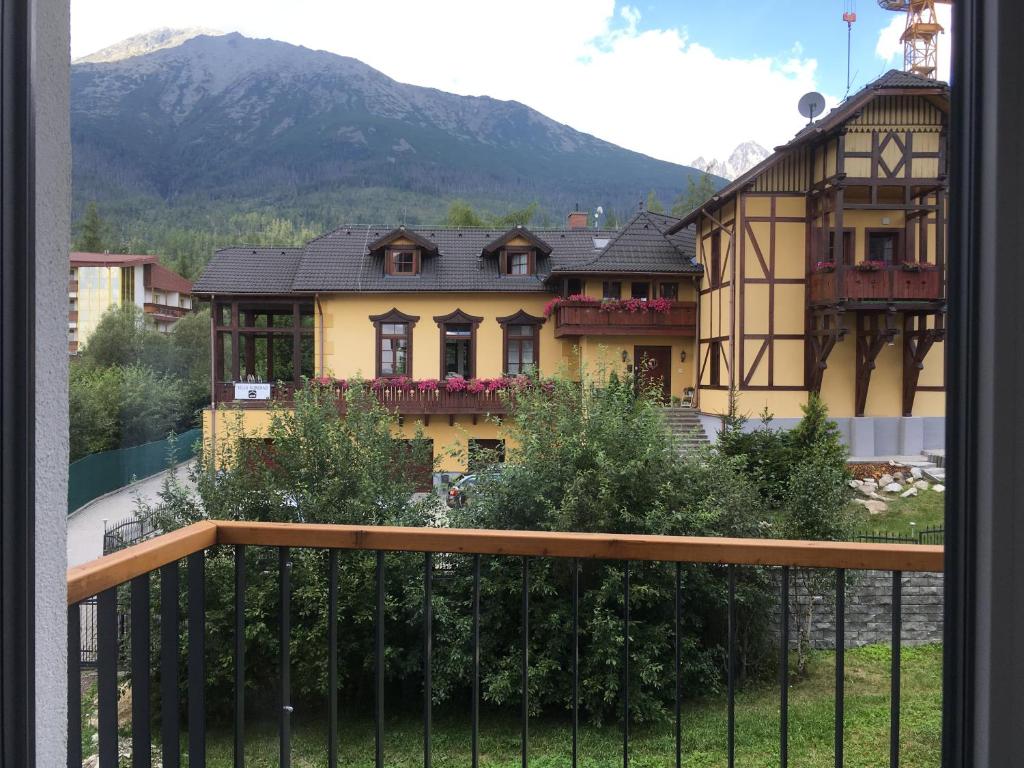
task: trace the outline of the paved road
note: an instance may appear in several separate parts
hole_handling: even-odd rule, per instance
[[[104,520],[114,523],[130,517],[134,514],[137,499],[156,500],[167,472],[163,472],[96,500],[74,512],[67,520],[67,560],[70,567],[102,556]],[[178,465],[177,470],[180,479],[187,482],[187,462]]]

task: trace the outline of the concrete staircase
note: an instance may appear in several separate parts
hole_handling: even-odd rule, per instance
[[[669,428],[675,437],[681,453],[684,454],[697,447],[708,444],[709,440],[704,430],[699,417],[699,413],[694,409],[686,407],[667,407],[662,409],[662,413]]]

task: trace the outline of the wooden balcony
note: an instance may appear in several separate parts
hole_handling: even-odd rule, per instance
[[[666,312],[645,311],[631,312],[618,310],[608,311],[597,305],[562,305],[555,309],[555,337],[578,336],[627,336],[632,335],[655,336],[694,336],[696,331],[696,302],[677,302]]]
[[[386,387],[372,391],[377,401],[391,412],[404,416],[457,415],[483,415],[488,414],[503,415],[509,410],[501,392],[497,391],[490,392],[448,391],[442,383],[437,390],[425,391],[395,387]],[[216,402],[233,405],[246,409],[267,409],[274,403],[289,405],[293,403],[296,385],[292,383],[276,383],[270,385],[271,395],[269,400],[235,398],[235,384],[231,382],[221,382],[216,385]],[[341,389],[336,389],[339,410],[344,414],[347,404]]]
[[[186,308],[149,302],[146,302],[143,308],[146,315],[155,317],[157,319],[171,321],[179,319],[187,314],[190,310]]]
[[[74,279],[69,279],[68,290],[69,294],[77,294],[78,290],[78,280]]]
[[[79,343],[78,341],[70,341],[69,339],[68,346],[68,354],[74,355],[78,353]]]
[[[899,266],[891,266],[875,271],[862,271],[850,266],[841,266],[830,272],[816,272],[811,275],[809,300],[812,305],[824,305],[850,301],[899,303],[906,302],[938,302],[944,299],[944,273],[936,269],[912,271]]]
[[[68,317],[68,323],[78,323],[78,310],[69,310]]]

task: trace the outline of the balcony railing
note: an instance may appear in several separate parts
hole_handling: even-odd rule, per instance
[[[648,335],[694,336],[696,329],[696,304],[692,302],[677,302],[666,312],[648,311],[633,312],[618,310],[608,311],[598,306],[579,305],[562,305],[555,309],[555,337],[590,335]]]
[[[436,390],[425,391],[400,387],[384,387],[371,391],[380,404],[394,413],[402,415],[457,415],[461,414],[480,415],[486,414],[503,415],[509,410],[501,392],[497,391],[471,392],[467,390],[449,391],[442,381]],[[233,404],[241,408],[254,409],[268,408],[274,402],[287,405],[293,403],[296,385],[292,383],[275,383],[270,385],[270,400],[236,396],[236,384],[222,381],[215,386],[216,399],[218,403]],[[339,410],[344,414],[347,404],[341,389],[337,389]],[[247,389],[243,394],[249,395]]]
[[[145,314],[170,319],[177,319],[185,316],[189,311],[189,309],[181,307],[150,302],[145,302],[143,308]]]
[[[69,279],[68,290],[69,294],[76,294],[78,291],[78,280],[74,279]]]
[[[943,272],[937,269],[907,270],[901,264],[872,271],[863,271],[850,266],[838,266],[834,271],[812,273],[810,283],[810,303],[815,304],[826,304],[847,301],[859,301],[876,302],[939,301],[943,299]]]
[[[534,558],[562,559],[570,569],[572,626],[565,628],[574,682],[579,670],[580,563],[588,559],[623,561],[621,623],[626,644],[620,674],[624,693],[637,674],[630,666],[630,561],[675,563],[673,666],[665,665],[675,679],[675,765],[682,753],[680,707],[682,600],[681,563],[726,568],[728,606],[726,743],[732,765],[736,733],[735,698],[738,645],[736,625],[736,581],[738,569],[754,566],[779,568],[779,753],[785,756],[789,745],[788,715],[791,569],[827,569],[835,578],[835,764],[844,762],[846,571],[862,569],[892,571],[889,753],[898,764],[900,744],[900,664],[903,572],[942,572],[943,548],[932,546],[659,536],[205,521],[68,570],[68,766],[82,765],[81,604],[96,595],[97,651],[97,745],[100,768],[118,767],[119,729],[130,730],[133,765],[148,765],[152,746],[151,698],[160,701],[160,746],[165,766],[180,765],[180,711],[186,711],[188,765],[206,765],[206,552],[217,545],[234,547],[233,628],[214,627],[218,637],[233,637],[235,765],[244,765],[246,718],[246,547],[276,547],[279,617],[278,721],[281,766],[291,765],[291,572],[290,547],[329,551],[324,568],[327,584],[323,654],[328,658],[324,689],[328,714],[325,736],[329,765],[335,765],[338,748],[338,551],[375,551],[375,601],[372,648],[376,765],[385,766],[385,613],[387,553],[423,552],[423,721],[424,765],[430,765],[433,694],[431,683],[434,555],[472,555],[472,591],[467,609],[468,631],[472,765],[478,765],[481,664],[480,646],[481,556],[516,558],[521,570],[521,764],[528,765],[530,602],[530,568]],[[119,722],[118,693],[119,638],[118,585],[131,584],[126,616],[130,648],[122,663],[130,670],[131,723]],[[151,575],[159,572],[159,661],[152,658],[150,631]],[[178,562],[187,559],[187,642],[179,647],[181,591]],[[580,699],[576,682],[566,696],[572,705],[572,762],[575,766]],[[629,758],[629,695],[622,695],[624,765]],[[178,687],[182,648],[187,668],[187,688]],[[151,688],[155,660],[161,673],[158,693]],[[306,613],[317,607],[303,604]]]

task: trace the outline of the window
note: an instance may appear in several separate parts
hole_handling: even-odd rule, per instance
[[[567,278],[563,283],[563,297],[565,297],[582,294],[583,290],[582,280],[578,278]]]
[[[410,369],[408,356],[409,348],[409,332],[407,323],[382,323],[379,336],[380,340],[379,368],[377,372],[377,376],[397,376],[408,375]]]
[[[721,385],[720,365],[721,361],[721,341],[710,341],[709,364],[709,385],[716,387]]]
[[[419,254],[417,250],[413,249],[396,249],[387,251],[385,265],[386,263],[386,274],[395,276],[413,276],[419,273]]]
[[[721,285],[721,234],[719,230],[712,231],[710,239],[710,263],[709,268],[710,272],[709,279],[711,288],[719,288]]]
[[[532,255],[529,251],[509,251],[506,256],[506,274],[523,276],[531,274],[533,271],[531,267]]]
[[[506,343],[506,373],[513,375],[531,372],[536,369],[537,325],[508,325],[506,329],[507,338]]]
[[[476,328],[483,318],[469,315],[457,309],[449,315],[434,317],[441,331],[440,374],[442,379],[457,376],[468,379],[475,377]]]
[[[848,265],[853,264],[853,252],[854,246],[852,230],[844,230],[842,239],[843,255],[842,263]],[[828,230],[828,246],[826,258],[827,261],[836,263],[835,245],[836,247],[835,230]]]
[[[605,281],[602,285],[602,298],[605,300],[621,300],[621,281]]]
[[[868,231],[868,241],[867,260],[882,261],[888,263],[895,263],[896,259],[900,257],[899,250],[899,231]]]
[[[468,468],[471,473],[484,470],[495,465],[505,463],[505,441],[501,439],[470,438],[468,442]]]
[[[649,299],[650,289],[650,284],[647,282],[637,282],[633,281],[631,285],[631,298],[646,301]]]
[[[659,287],[660,299],[678,300],[679,283],[671,282],[669,283],[661,283]]]
[[[376,377],[410,376],[412,372],[413,329],[419,318],[405,314],[394,308],[386,314],[369,317],[376,329]]]

